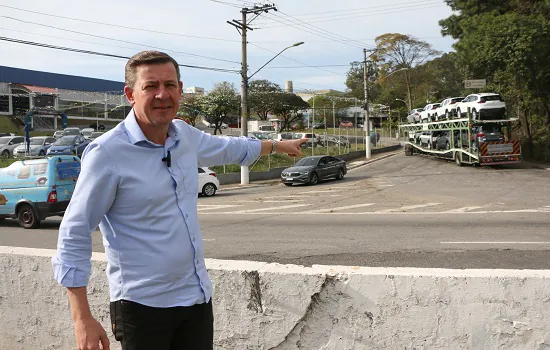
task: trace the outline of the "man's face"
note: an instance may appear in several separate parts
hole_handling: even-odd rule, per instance
[[[168,125],[174,118],[177,112],[182,91],[182,82],[178,81],[176,70],[173,64],[169,62],[162,64],[142,65],[137,67],[136,76],[136,81],[133,87],[126,86],[124,91],[130,103],[132,104],[137,120],[149,126],[159,126]]]

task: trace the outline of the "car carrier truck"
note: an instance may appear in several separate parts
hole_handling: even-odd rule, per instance
[[[409,156],[420,154],[455,161],[457,165],[470,164],[476,166],[482,166],[517,163],[521,162],[521,141],[512,139],[511,126],[516,119],[482,120],[473,120],[468,112],[467,118],[451,119],[441,121],[402,125],[400,127],[404,134],[408,136],[408,140],[405,145],[405,154]]]

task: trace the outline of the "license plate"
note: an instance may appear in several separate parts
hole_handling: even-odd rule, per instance
[[[286,180],[289,181],[293,181],[293,178],[289,177],[287,177]]]

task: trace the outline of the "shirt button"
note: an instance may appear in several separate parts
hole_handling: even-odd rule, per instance
[[[194,263],[199,264],[199,260],[198,259],[194,261],[196,262]]]

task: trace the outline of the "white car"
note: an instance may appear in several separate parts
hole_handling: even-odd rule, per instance
[[[214,196],[216,192],[220,187],[220,183],[216,176],[216,173],[210,169],[206,167],[198,167],[198,193],[204,196]]]
[[[430,122],[434,120],[435,118],[436,109],[440,107],[440,103],[433,103],[425,106],[423,110],[420,114],[420,121],[422,122],[427,121],[425,122]]]
[[[481,93],[477,94],[473,94],[469,95],[461,102],[457,106],[457,114],[461,117],[466,117],[468,109],[469,107],[471,114],[473,120],[492,119],[502,119],[506,114],[506,107],[505,103],[500,95],[495,93]]]
[[[95,129],[91,128],[85,128],[81,130],[81,135],[86,139],[90,140],[91,138],[92,133],[95,132]]]
[[[433,141],[433,136],[431,131],[426,131],[422,132],[419,138],[420,142],[420,145],[429,149],[432,149]]]
[[[420,115],[423,110],[424,109],[419,108],[415,108],[409,112],[409,114],[407,117],[407,121],[412,124],[416,123],[420,123]]]
[[[452,119],[457,113],[456,108],[459,103],[465,98],[463,97],[451,97],[453,98],[448,98],[442,101],[441,105],[437,108],[435,113],[436,115],[436,121],[443,120],[443,119],[448,120]]]

